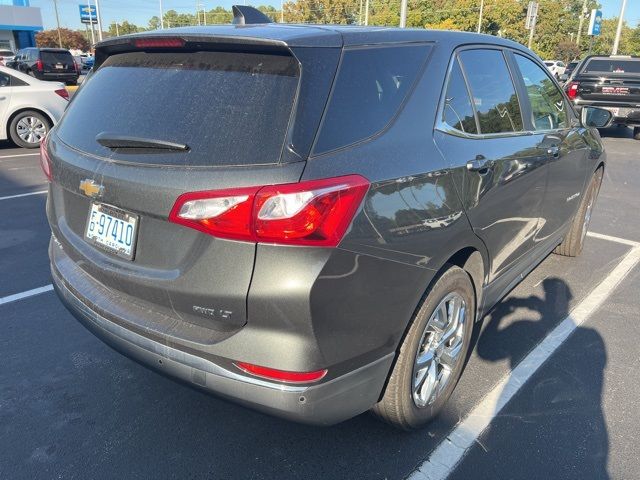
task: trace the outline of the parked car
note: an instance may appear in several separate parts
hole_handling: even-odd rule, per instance
[[[38,148],[41,141],[61,117],[68,103],[69,96],[63,84],[41,81],[6,67],[0,66],[0,140],[11,139],[16,145],[26,148]]]
[[[7,62],[11,61],[15,55],[16,54],[12,51],[8,49],[0,49],[0,66],[6,66]]]
[[[565,86],[565,90],[577,109],[579,110],[586,106],[594,106],[607,109],[612,113],[613,117],[612,123],[632,126],[634,139],[640,140],[640,80],[640,57],[622,56],[590,56],[585,59],[576,70]]]
[[[84,55],[77,55],[79,56],[74,56],[74,58],[81,71],[81,73],[84,73],[90,70],[93,66],[94,62],[94,58],[90,56]]]
[[[574,60],[569,63],[565,69],[564,73],[560,77],[559,79],[564,82],[566,82],[571,76],[575,69],[579,64],[581,60]]]
[[[585,108],[580,119],[539,58],[514,41],[462,32],[273,24],[253,8],[233,7],[239,24],[250,15],[265,25],[250,29],[228,26],[189,27],[107,39],[96,46],[96,66],[41,149],[43,168],[50,181],[47,211],[53,235],[49,250],[54,286],[64,305],[92,332],[119,351],[155,369],[226,398],[280,417],[315,424],[333,424],[371,409],[381,418],[405,430],[420,426],[437,414],[450,396],[464,368],[476,322],[552,251],[569,256],[580,255],[602,177],[606,157],[596,127],[611,120],[609,111]]]
[[[565,73],[566,66],[565,66],[564,62],[557,60],[550,60],[544,62],[545,65],[552,74],[558,79]]]
[[[14,59],[9,66],[21,72],[32,76],[41,80],[50,80],[62,82],[73,85],[77,84],[77,81],[80,74],[79,69],[72,55],[68,50],[56,48],[34,48],[26,48],[18,51]]]

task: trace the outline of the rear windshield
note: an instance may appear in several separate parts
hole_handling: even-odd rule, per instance
[[[223,52],[155,53],[134,52],[110,56],[86,82],[73,100],[57,131],[63,142],[88,153],[135,163],[196,166],[241,165],[278,163],[281,153],[298,83],[298,66],[294,58],[286,55]],[[98,134],[115,137],[128,136],[142,139],[166,141],[188,146],[188,151],[161,150],[155,153],[140,149],[109,149],[95,141]]]
[[[15,55],[12,51],[8,50],[0,50],[0,56],[13,56]]]
[[[72,55],[68,52],[61,52],[41,51],[41,59],[43,63],[49,63],[53,64],[57,63],[68,64],[72,64],[73,60]]]
[[[627,73],[636,74],[640,73],[640,59],[590,59],[583,70],[583,73],[618,73],[622,74]]]

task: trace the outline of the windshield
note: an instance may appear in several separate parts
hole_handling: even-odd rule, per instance
[[[198,166],[266,164],[279,162],[298,83],[298,65],[292,56],[223,52],[159,53],[134,52],[112,56],[105,61],[79,91],[58,129],[58,135],[66,143],[85,152],[137,163]],[[108,148],[95,140],[98,133],[118,137],[125,136],[176,143],[188,146],[188,151],[155,153]]]
[[[67,64],[73,64],[73,58],[69,52],[59,52],[45,51],[41,51],[41,58],[42,62],[52,64],[58,63]]]

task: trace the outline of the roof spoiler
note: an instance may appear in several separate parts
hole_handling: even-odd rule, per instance
[[[259,10],[253,7],[244,5],[232,5],[233,17],[232,24],[237,25],[264,24],[273,23],[272,19],[270,18]]]

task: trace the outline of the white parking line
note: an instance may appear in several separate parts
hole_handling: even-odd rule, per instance
[[[26,291],[19,293],[7,296],[0,298],[0,305],[6,304],[26,298],[53,290],[52,284],[50,284],[45,286]]]
[[[12,195],[10,196],[0,197],[0,201],[30,196],[35,195],[44,194],[48,192],[47,190],[41,190],[43,191],[38,191],[21,194]]]
[[[409,476],[409,480],[443,480],[447,478],[493,420],[520,389],[545,362],[567,339],[576,328],[582,324],[599,308],[631,270],[640,262],[640,244],[634,242],[598,234],[590,234],[591,236],[634,246],[600,284],[578,304],[562,322],[558,325],[510,372],[501,379],[498,383],[479,403],[432,452],[427,459]]]
[[[18,157],[31,156],[39,156],[39,152],[34,153],[20,154],[10,155],[0,156],[0,159],[14,158]]]
[[[594,232],[588,232],[587,235],[591,237],[603,240],[619,243],[631,246],[636,247],[640,246],[640,242],[635,241],[622,238]]]

